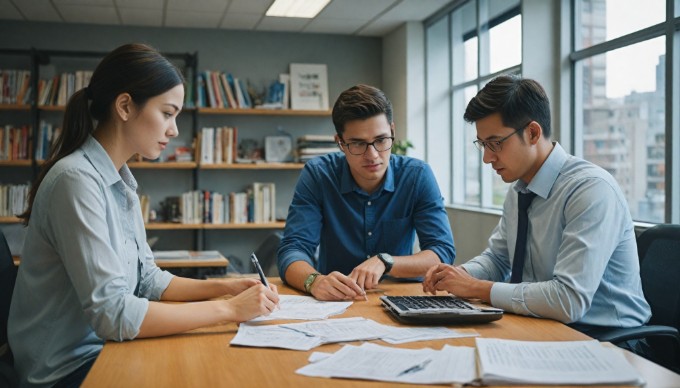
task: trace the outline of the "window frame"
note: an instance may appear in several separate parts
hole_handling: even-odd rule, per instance
[[[659,37],[665,37],[665,75],[664,86],[665,104],[664,121],[666,143],[665,148],[665,184],[664,223],[680,223],[680,178],[673,179],[673,172],[680,172],[680,113],[678,107],[680,103],[680,0],[666,0],[666,18],[663,22],[584,48],[577,50],[578,28],[577,24],[579,0],[570,0],[570,23],[571,43],[568,57],[570,65],[571,80],[570,113],[572,122],[571,129],[571,147],[575,156],[583,157],[583,135],[579,127],[583,121],[582,112],[576,109],[577,101],[582,100],[581,87],[583,76],[578,70],[577,62]],[[644,225],[649,223],[636,221],[636,224]]]

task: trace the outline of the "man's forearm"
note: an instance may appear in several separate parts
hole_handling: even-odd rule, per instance
[[[312,273],[317,272],[308,262],[301,260],[300,261],[296,261],[290,264],[286,270],[285,275],[285,280],[288,285],[300,290],[304,291],[304,283],[308,276]]]
[[[401,278],[418,277],[424,276],[428,269],[442,262],[437,255],[437,254],[430,250],[424,250],[413,255],[405,256],[395,256],[394,259],[395,263],[392,269],[389,273],[390,276]]]

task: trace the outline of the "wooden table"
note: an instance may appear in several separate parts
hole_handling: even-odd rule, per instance
[[[236,324],[230,323],[163,338],[141,339],[120,343],[107,342],[82,387],[315,387],[409,387],[414,385],[355,380],[315,378],[298,375],[294,371],[308,363],[308,358],[312,351],[335,352],[342,344],[326,344],[307,352],[280,349],[233,347],[229,345],[237,330]],[[590,338],[556,321],[506,314],[501,320],[488,324],[451,326],[457,328],[472,328],[485,337],[525,340],[560,341],[583,340]],[[380,306],[379,296],[383,294],[396,295],[410,295],[423,294],[419,283],[381,284],[382,292],[369,292],[369,302],[357,301],[343,314],[335,317],[363,316],[384,324],[399,325]],[[648,387],[680,387],[680,375],[657,365],[622,349],[628,359],[647,381]],[[433,340],[394,345],[374,341],[379,344],[407,348],[421,348],[428,347],[440,349],[444,344],[474,346],[474,338]],[[300,294],[282,284],[279,279],[270,280],[279,287],[280,294]]]
[[[227,267],[229,263],[228,259],[221,255],[218,257],[201,257],[201,251],[191,251],[189,253],[191,257],[186,259],[170,259],[166,260],[158,259],[155,260],[156,265],[161,268],[184,268],[207,267]],[[19,256],[13,256],[13,261],[15,266],[19,266],[21,260]]]

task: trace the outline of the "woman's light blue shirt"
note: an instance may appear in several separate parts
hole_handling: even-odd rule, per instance
[[[83,146],[54,165],[41,183],[33,205],[10,311],[8,332],[10,345],[15,357],[15,366],[25,386],[50,386],[99,354],[105,340],[121,341],[135,338],[147,311],[149,300],[158,300],[172,279],[172,275],[157,268],[147,242],[139,202],[136,192],[137,184],[126,164],[117,172],[105,149],[91,136]]]

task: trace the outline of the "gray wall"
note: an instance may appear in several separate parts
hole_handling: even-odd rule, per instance
[[[382,87],[382,39],[339,35],[236,31],[212,29],[192,29],[125,27],[3,21],[0,25],[0,48],[67,50],[107,52],[124,43],[133,42],[145,42],[164,52],[181,53],[198,53],[198,70],[224,70],[262,87],[278,77],[278,73],[287,73],[290,63],[322,63],[328,66],[329,100],[331,107],[340,92],[357,83],[365,83]],[[295,137],[308,133],[333,134],[334,130],[329,117],[273,117],[198,115],[199,126],[229,125],[239,127],[239,138],[261,138],[275,133],[279,127]],[[277,183],[277,216],[285,217],[299,171],[274,172],[270,171],[199,171],[198,187],[222,192],[239,191],[252,181],[273,182]],[[179,194],[192,188],[192,171],[136,170],[135,174],[140,184],[140,191],[149,194],[154,205],[166,196]],[[245,259],[272,231],[253,231],[221,230],[204,232],[205,249],[216,249],[227,255]],[[158,249],[185,249],[197,243],[194,231],[150,231],[149,236],[159,236]],[[41,74],[57,73],[66,70],[93,68],[97,61],[78,59],[54,58],[49,66],[41,67]],[[193,130],[190,112],[185,112],[179,120],[180,136],[173,144],[191,144]],[[42,118],[58,124],[61,119],[61,113],[41,113]],[[0,124],[5,124],[8,116],[1,114]],[[26,179],[16,178],[19,182],[31,179],[28,173]],[[4,60],[0,57],[0,68]]]

